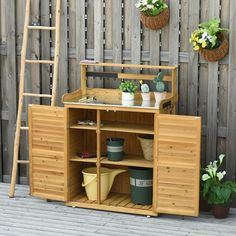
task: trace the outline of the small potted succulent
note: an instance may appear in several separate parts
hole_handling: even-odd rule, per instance
[[[134,102],[134,96],[137,91],[138,91],[138,87],[140,87],[136,83],[130,80],[125,80],[127,81],[122,81],[120,85],[119,84],[119,88],[122,92],[122,104],[125,105],[132,105]]]
[[[201,171],[203,172],[201,178],[202,192],[203,196],[208,202],[212,207],[212,212],[215,217],[220,219],[225,218],[228,216],[231,202],[236,196],[236,182],[232,181],[224,181],[224,176],[226,175],[226,171],[219,171],[219,169],[222,163],[225,156],[224,154],[221,154],[218,159],[213,162],[210,162],[208,166]]]
[[[203,58],[207,59],[206,60],[211,62],[218,61],[224,58],[228,53],[229,46],[227,38],[226,38],[222,32],[227,31],[228,31],[228,29],[222,28],[220,28],[220,20],[215,18],[212,19],[206,22],[199,24],[199,28],[193,31],[191,35],[190,42],[193,46],[193,50],[195,51],[199,51]]]
[[[141,94],[143,101],[150,101],[151,94],[150,91],[148,84],[144,84],[142,80],[140,81],[141,87]]]
[[[166,4],[164,0],[139,0],[136,6],[139,10],[141,14],[141,21],[145,27],[154,30],[160,29],[162,28],[168,23],[170,14],[169,11],[168,5]]]
[[[165,99],[166,97],[165,87],[165,83],[163,82],[164,74],[163,72],[159,72],[157,76],[155,77],[153,82],[156,84],[156,88],[157,92],[154,92],[156,102],[156,106],[159,107],[161,100]]]

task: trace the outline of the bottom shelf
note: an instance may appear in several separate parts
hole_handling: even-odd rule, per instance
[[[102,210],[119,212],[137,214],[154,216],[158,216],[157,215],[156,213],[152,211],[152,205],[137,205],[132,203],[131,200],[130,195],[126,194],[116,193],[110,193],[107,199],[100,204],[97,204],[96,201],[92,201],[88,200],[88,199],[85,192],[80,194],[74,198],[69,202],[66,203],[66,205],[75,207],[79,207],[86,208]]]

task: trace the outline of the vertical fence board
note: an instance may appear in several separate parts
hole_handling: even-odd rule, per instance
[[[218,62],[211,62],[213,63],[208,63],[208,91],[207,112],[207,154],[206,158],[207,162],[214,160],[216,158],[217,142],[217,110],[218,106],[217,102],[218,90]],[[210,19],[214,17],[219,17],[220,4],[220,0],[208,0],[209,18]]]
[[[41,58],[46,60],[50,60],[51,58],[50,45],[50,32],[48,31],[42,31],[41,34]],[[41,67],[41,92],[44,94],[50,94],[50,65],[44,64]],[[45,1],[41,1],[41,25],[50,26],[50,5],[49,7],[50,0],[43,0]],[[42,100],[42,104],[48,105],[50,104],[50,100],[46,98],[43,98]]]
[[[76,44],[76,64],[77,68],[76,73],[76,85],[78,89],[80,86],[80,61],[85,59],[86,57],[86,36],[85,29],[86,31],[85,24],[85,0],[80,0],[82,1],[76,1]]]
[[[197,115],[198,105],[198,54],[194,52],[193,51],[191,45],[189,45],[189,53],[188,74],[188,102],[187,106],[189,115]],[[189,23],[188,28],[189,32],[188,34],[188,38],[190,38],[191,34],[192,31],[197,28],[197,27],[199,23],[200,0],[189,0]]]
[[[236,88],[236,79],[235,81],[236,75],[236,40],[235,42],[236,36],[236,30],[235,25],[236,15],[235,17],[236,1],[232,0],[230,2],[230,47],[229,52],[230,50],[229,61],[229,74],[228,83],[229,87],[228,98],[228,113],[227,128],[228,126],[227,133],[227,159],[226,170],[228,175],[227,178],[230,179],[235,179],[236,167],[236,162],[235,158],[236,152],[236,140],[235,136],[236,132],[236,92],[235,94]]]

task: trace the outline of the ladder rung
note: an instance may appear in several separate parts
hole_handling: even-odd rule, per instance
[[[29,160],[18,160],[17,163],[22,164],[29,164]]]
[[[45,94],[41,94],[27,93],[23,93],[24,96],[38,97],[51,98],[52,96],[53,95]]]
[[[56,27],[42,26],[29,26],[26,28],[33,30],[56,30]]]
[[[48,60],[25,60],[26,63],[35,64],[54,64],[54,61]]]
[[[29,127],[22,127],[19,129],[24,130],[29,130]]]

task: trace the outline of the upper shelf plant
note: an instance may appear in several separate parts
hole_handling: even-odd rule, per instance
[[[193,31],[191,35],[190,42],[193,46],[193,50],[198,51],[206,60],[211,62],[216,61],[218,61],[224,58],[228,53],[229,45],[228,46],[228,41],[224,34],[221,32],[228,31],[228,29],[222,28],[220,28],[220,20],[215,18],[205,22],[199,24],[199,28]]]
[[[141,14],[141,21],[145,27],[150,29],[155,30],[163,28],[169,21],[169,19],[170,15],[168,6],[165,2],[164,0],[139,0],[136,6],[139,10]]]

